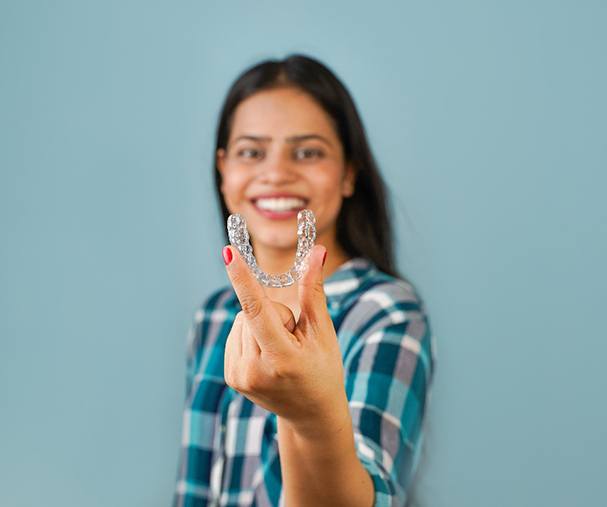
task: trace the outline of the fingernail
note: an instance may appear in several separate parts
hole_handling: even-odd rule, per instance
[[[233,258],[233,255],[230,248],[228,246],[224,246],[222,250],[222,254],[225,266],[229,265]]]
[[[323,266],[324,266],[327,254],[327,252],[326,250],[323,256],[322,265]]]

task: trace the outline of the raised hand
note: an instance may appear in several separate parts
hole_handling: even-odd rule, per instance
[[[323,245],[315,245],[310,254],[308,269],[298,284],[298,295],[301,312],[297,323],[289,307],[270,300],[236,249],[229,246],[224,247],[224,259],[232,259],[225,267],[243,310],[238,313],[226,342],[224,372],[227,384],[257,404],[278,415],[305,432],[314,432],[319,423],[330,420],[336,404],[342,406],[346,403],[342,360],[336,333],[327,308],[323,285],[322,268],[327,250]]]

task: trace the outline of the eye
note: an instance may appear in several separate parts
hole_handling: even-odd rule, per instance
[[[313,148],[301,148],[303,149],[296,150],[296,154],[295,159],[307,159],[322,158],[323,154],[322,150]],[[300,156],[300,154],[303,155],[304,156]]]
[[[245,158],[260,158],[261,151],[255,148],[245,148],[238,151],[237,154],[239,157],[241,156]]]

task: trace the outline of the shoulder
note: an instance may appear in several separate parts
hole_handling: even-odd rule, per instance
[[[403,385],[414,384],[414,390],[420,399],[425,396],[426,390],[433,378],[436,365],[436,344],[425,303],[417,288],[411,281],[395,277],[372,268],[365,276],[360,285],[350,299],[339,332],[340,343],[344,356],[344,364],[349,372],[362,372],[367,375],[371,372],[377,372],[400,379]]]
[[[385,351],[389,356],[402,349],[421,357],[428,370],[432,370],[435,361],[436,349],[435,340],[425,302],[415,284],[408,280],[395,277],[370,266],[360,279],[360,284],[342,303],[342,309],[336,327],[346,361],[365,350],[370,354],[379,357],[378,351]]]
[[[393,276],[383,272],[371,265],[361,278],[358,287],[349,294],[347,299],[343,301],[345,316],[344,323],[352,330],[366,334],[382,327],[392,326],[420,320],[428,322],[428,317],[425,304],[417,288],[411,281]]]
[[[362,286],[358,298],[358,302],[362,303],[366,302],[374,306],[379,309],[388,310],[398,307],[402,311],[407,310],[411,316],[425,312],[424,303],[415,285],[410,281],[398,278],[376,270],[372,270],[369,277]]]

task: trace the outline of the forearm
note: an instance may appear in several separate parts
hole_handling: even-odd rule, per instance
[[[346,400],[345,396],[334,406],[330,417],[319,416],[316,424],[312,425],[308,422],[304,428],[278,417],[278,437],[283,486],[285,493],[286,507],[306,507],[311,506],[326,507],[372,507],[374,500],[374,489],[372,480],[356,455],[352,424]]]

